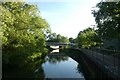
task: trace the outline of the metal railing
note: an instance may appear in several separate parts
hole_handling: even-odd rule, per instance
[[[117,57],[118,53],[116,53],[117,55],[112,55],[115,54],[115,52],[119,52],[120,51],[116,51],[105,49],[95,49],[97,50],[93,49],[95,50],[91,49],[93,50],[86,49],[82,49],[80,50],[84,52],[83,53],[87,56],[93,61],[97,64],[110,75],[115,78],[117,77],[120,78],[119,74],[120,76],[120,58],[118,55]]]

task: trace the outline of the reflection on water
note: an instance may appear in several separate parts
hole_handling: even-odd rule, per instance
[[[84,79],[89,80],[114,80],[112,79],[107,79],[109,78],[105,75],[106,76],[102,76],[104,75],[102,71],[99,70],[97,66],[90,61],[89,60],[88,58],[85,58],[85,56],[79,53],[78,54],[77,53],[77,51],[70,50],[66,52],[65,50],[64,52],[62,53],[57,51],[60,51],[58,50],[54,50],[53,52],[48,54],[46,57],[42,57],[35,60],[37,61],[33,62],[29,62],[20,67],[16,67],[15,65],[13,66],[8,66],[4,64],[2,68],[3,69],[2,72],[2,76],[3,80],[6,79],[4,80],[12,78],[18,78],[13,80],[18,80],[20,77],[20,80],[22,79],[22,80],[27,78],[35,80],[56,80],[56,78],[70,78],[77,80],[86,80]],[[65,53],[70,56],[73,58],[71,58],[69,57],[64,54],[63,53]],[[79,54],[81,55],[79,56],[77,55]],[[76,55],[74,54],[75,52],[76,54]],[[76,58],[74,57],[77,56]],[[69,54],[70,53],[72,54]],[[78,79],[75,79],[76,78]]]
[[[45,74],[45,78],[77,78],[82,79],[80,78],[84,79],[84,77],[82,73],[78,72],[77,68],[78,64],[78,63],[71,58],[61,53],[54,53],[47,55],[45,59],[46,59],[46,61],[42,66]]]
[[[23,78],[37,79],[44,80],[46,78],[51,78],[49,79],[56,78],[79,78],[81,80],[82,77],[82,80],[84,80],[85,79],[83,75],[80,70],[78,72],[78,63],[71,58],[62,53],[59,52],[59,49],[56,50],[52,51],[52,53],[50,53],[44,58],[40,58],[35,61],[36,62],[31,62],[27,63],[23,66],[19,68],[13,67],[15,68],[7,67],[6,69],[4,65],[3,68],[4,66],[3,71],[3,75],[4,79],[9,78],[7,79],[12,78],[20,78],[20,79]],[[19,80],[17,79],[15,79],[17,80]]]
[[[44,79],[45,77],[44,70],[43,72],[42,64],[44,61],[44,59],[40,58],[42,59],[40,59],[35,62],[30,62],[23,65],[25,66],[17,67],[11,67],[10,65],[10,67],[3,65],[3,66],[2,70],[3,68],[2,76],[3,80],[5,79],[6,80],[6,79],[9,80],[10,79],[11,80],[13,77],[14,80],[23,79],[21,78],[25,79],[29,78],[30,79],[36,79],[34,78],[40,79],[38,78]]]
[[[68,50],[67,52],[65,51],[59,52],[59,49],[58,49],[56,50],[55,50],[50,53],[45,57],[42,58],[38,58],[35,62],[31,62],[24,64],[26,65],[19,68],[13,67],[15,68],[7,67],[6,69],[4,65],[3,68],[3,77],[5,78],[28,78],[33,79],[33,78],[37,80],[37,79],[42,80],[55,80],[52,78],[73,78],[73,80],[76,78],[78,79],[76,80],[99,80],[97,79],[102,80],[107,80],[109,79],[105,79],[101,78],[102,74],[97,68],[97,67],[92,64],[93,65],[91,65],[89,60],[79,53],[77,53],[81,55],[81,58],[79,55],[76,59],[74,55],[78,52],[76,51]],[[69,53],[73,54],[72,55],[71,57]],[[70,56],[68,56],[64,55],[66,54]],[[64,52],[65,54],[63,54]],[[15,79],[17,80],[19,79]],[[78,60],[79,59],[81,60]]]
[[[50,48],[54,49],[58,49],[60,47],[58,46],[50,46]]]
[[[56,49],[50,52],[51,53],[59,52],[59,49]]]
[[[49,61],[49,63],[56,64],[56,63],[60,63],[62,61],[63,62],[69,59],[68,58],[68,57],[61,55],[63,56],[57,55],[48,55],[46,58],[47,61]]]

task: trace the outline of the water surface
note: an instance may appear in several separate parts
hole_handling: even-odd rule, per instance
[[[54,50],[51,54],[47,55],[45,59],[46,59],[46,62],[42,64],[43,69],[45,74],[45,78],[80,78],[84,79],[84,77],[82,73],[83,72],[78,72],[77,65],[78,67],[78,63],[74,60],[71,58],[67,56],[62,53],[58,53],[58,50],[56,50],[57,52],[56,54]]]

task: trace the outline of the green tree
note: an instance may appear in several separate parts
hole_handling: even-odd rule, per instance
[[[92,14],[94,15],[96,23],[97,23],[98,32],[99,36],[103,39],[106,38],[112,39],[110,38],[115,38],[120,40],[120,1],[118,2],[101,2],[96,5],[96,6],[98,9],[99,10],[94,9],[96,10],[93,10]]]
[[[62,38],[62,37],[59,33],[57,36],[57,41],[56,39],[57,42],[61,42]]]
[[[69,42],[74,43],[74,40],[71,36],[69,39]]]
[[[46,41],[51,42],[56,42],[57,36],[57,34],[55,33],[50,33],[48,36],[48,40]]]
[[[70,40],[66,37],[59,34],[54,33],[50,33],[48,36],[48,40],[46,41],[51,42],[55,42],[64,43],[68,43],[69,41]]]
[[[78,46],[81,47],[85,48],[86,47],[95,46],[96,44],[96,35],[97,35],[96,31],[92,28],[88,28],[84,30],[79,32],[77,38]]]
[[[2,19],[1,25],[2,29],[2,34],[0,32],[0,36],[1,35],[3,35],[2,40],[3,58],[3,62],[5,63],[16,62],[13,60],[24,61],[26,60],[24,59],[33,58],[28,56],[36,55],[34,57],[37,55],[39,56],[40,55],[45,51],[44,44],[45,46],[45,40],[43,32],[45,31],[43,30],[48,28],[48,24],[40,15],[40,13],[36,5],[28,4],[24,2],[2,2],[4,3],[0,4],[0,10],[2,14],[0,14],[0,15]],[[35,52],[40,52],[36,54],[35,53]],[[9,54],[12,53],[14,54]]]

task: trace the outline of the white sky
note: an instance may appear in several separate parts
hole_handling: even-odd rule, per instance
[[[52,32],[54,32],[58,34],[60,34],[64,36],[71,37],[75,38],[79,32],[79,31],[83,31],[82,30],[87,28],[88,27],[94,27],[90,25],[95,25],[95,21],[93,15],[91,13],[92,7],[94,7],[97,3],[101,1],[102,0],[58,0],[60,1],[54,0],[42,0],[40,1],[34,1],[35,2],[37,2],[42,17],[45,18],[50,25]],[[29,0],[29,2],[33,2],[33,1],[31,1]]]

